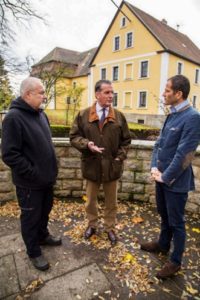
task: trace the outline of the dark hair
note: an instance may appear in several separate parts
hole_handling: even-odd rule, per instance
[[[111,81],[107,80],[100,80],[96,82],[95,87],[95,93],[99,91],[101,91],[101,86],[104,84],[111,85],[112,84]]]
[[[176,75],[172,77],[167,80],[172,82],[172,90],[175,92],[181,91],[183,96],[182,96],[184,100],[187,99],[188,96],[190,91],[190,83],[188,78],[182,75]]]

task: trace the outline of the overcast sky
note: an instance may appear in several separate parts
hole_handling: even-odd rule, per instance
[[[16,43],[12,46],[15,56],[19,57],[23,60],[28,55],[32,55],[36,62],[56,47],[62,47],[68,49],[80,51],[84,51],[98,46],[102,38],[117,10],[111,0],[33,0],[33,5],[38,11],[45,15],[49,25],[47,26],[38,21],[30,24],[32,25],[26,30],[22,26],[17,30]],[[168,21],[168,25],[174,28],[179,24],[181,32],[189,36],[196,45],[200,48],[200,0],[128,0],[128,2],[160,20],[164,18]],[[121,0],[115,0],[116,5],[120,5]]]

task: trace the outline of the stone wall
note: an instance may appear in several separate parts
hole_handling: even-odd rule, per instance
[[[154,183],[150,182],[149,174],[151,155],[154,142],[150,141],[133,141],[128,154],[128,158],[125,163],[125,167],[123,175],[119,183],[118,199],[123,200],[129,200],[134,201],[134,200],[155,202],[154,187]],[[80,197],[86,193],[84,191],[85,187],[85,182],[82,178],[80,167],[80,155],[78,151],[70,146],[68,140],[58,139],[54,139],[54,143],[57,157],[58,158],[59,172],[55,188],[55,197],[59,198],[74,197]],[[14,188],[12,184],[10,171],[0,159],[0,204],[6,201],[15,199]],[[193,165],[194,173],[196,177],[196,191],[190,193],[187,205],[187,210],[200,213],[200,149],[199,149],[194,160]],[[101,190],[100,196],[103,194]]]

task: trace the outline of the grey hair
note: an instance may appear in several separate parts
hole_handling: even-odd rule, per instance
[[[43,85],[42,81],[38,78],[34,77],[29,77],[22,81],[22,82],[20,86],[20,96],[23,97],[27,91],[34,90],[38,85],[42,85],[43,87]]]

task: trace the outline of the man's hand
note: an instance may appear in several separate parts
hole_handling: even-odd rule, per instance
[[[89,148],[91,152],[102,153],[105,148],[102,148],[95,145],[94,142],[90,141],[89,143],[88,141],[88,148]]]
[[[158,182],[163,182],[162,177],[162,173],[156,168],[152,168],[151,171],[151,175],[152,179],[153,179]]]

